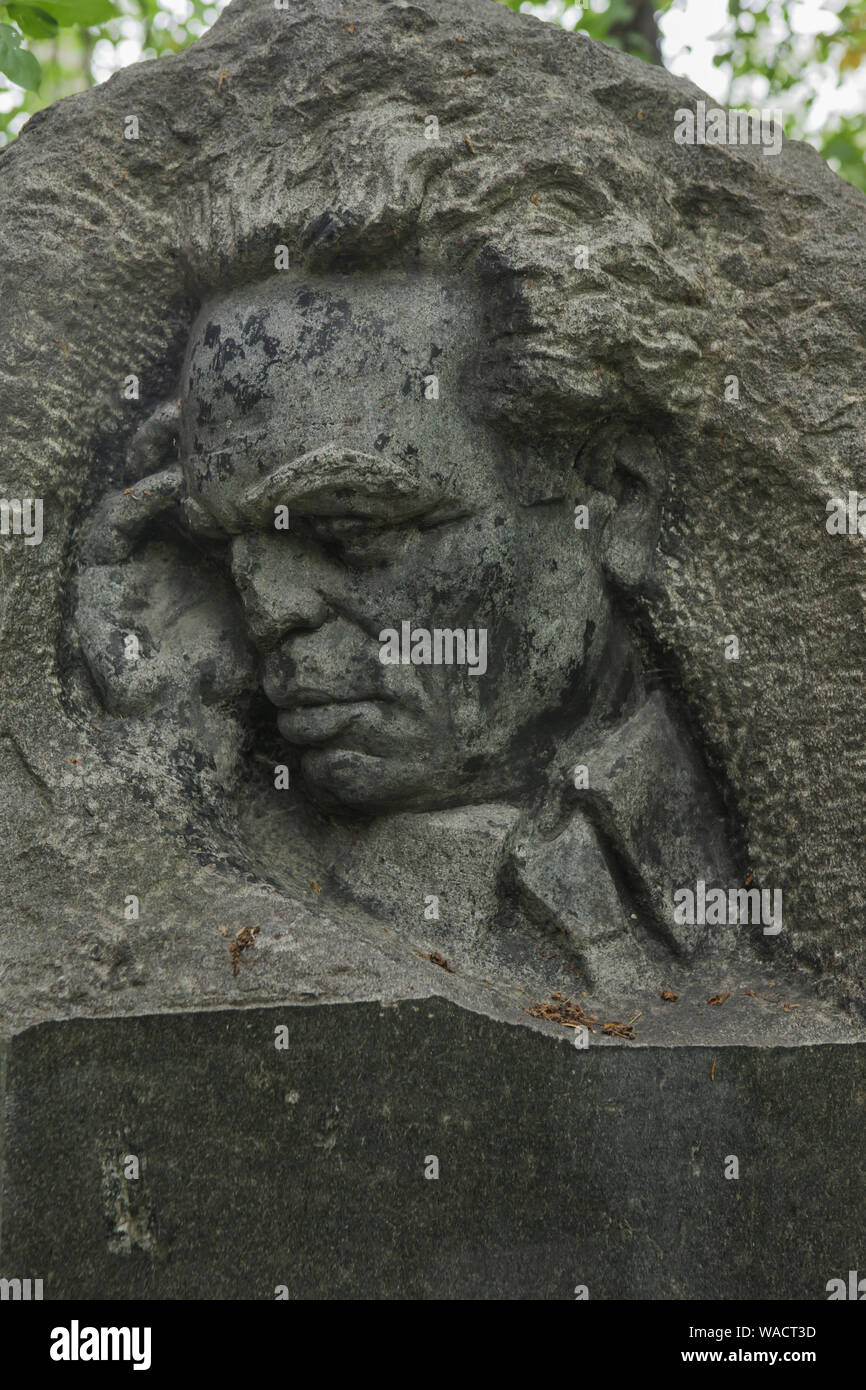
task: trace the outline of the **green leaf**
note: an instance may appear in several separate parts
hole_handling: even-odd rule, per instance
[[[119,11],[112,0],[45,0],[39,7],[57,20],[58,24],[63,27],[98,25],[118,15]]]
[[[42,76],[40,64],[33,54],[20,47],[22,35],[10,26],[4,24],[0,26],[0,71],[4,74],[15,84],[29,91],[38,91]]]
[[[6,7],[9,15],[18,25],[25,35],[37,39],[54,37],[58,29],[58,22],[42,8],[23,3],[10,4]]]

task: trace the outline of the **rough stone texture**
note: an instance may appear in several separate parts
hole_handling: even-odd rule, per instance
[[[866,1094],[863,1046],[577,1049],[436,1000],[384,1008],[374,1003],[47,1024],[24,1032],[9,1047],[7,1075],[6,1212],[0,1274],[43,1279],[45,1299],[118,1298],[271,1300],[281,1284],[292,1298],[573,1299],[580,1284],[591,1299],[826,1300],[828,1281],[864,1267],[866,1190],[859,1148]],[[139,1179],[123,1177],[128,1154],[140,1159]],[[423,1177],[430,1155],[439,1158],[439,1179]],[[739,1178],[723,1176],[732,1154],[739,1159]],[[280,1026],[287,1028],[287,1049],[274,1048]]]
[[[701,95],[667,73],[483,0],[292,0],[237,0],[187,53],[136,67],[35,117],[0,159],[0,411],[5,425],[0,498],[44,498],[43,543],[0,537],[0,1024],[6,1043],[4,1273],[44,1278],[47,1296],[206,1297],[412,1296],[599,1297],[823,1298],[827,1280],[863,1264],[863,822],[866,776],[858,714],[866,660],[862,538],[828,535],[825,506],[862,476],[865,201],[804,145],[685,148],[674,143],[675,112]],[[490,672],[478,677],[369,664],[380,626],[490,627]],[[672,891],[698,881],[784,890],[784,931],[689,929],[672,921]],[[589,1050],[571,1047],[572,1031],[526,1011],[556,993],[595,1017]],[[278,482],[293,515],[285,546],[264,535]],[[316,690],[352,705],[344,737]],[[142,1151],[139,1186],[123,1178],[122,1154]],[[637,1015],[633,1042],[601,1030]],[[443,390],[432,412],[422,387],[435,371]],[[282,759],[292,764],[290,793],[272,785]],[[741,1179],[724,1181],[725,1155],[741,1157]],[[272,1030],[285,1020],[291,1048],[277,1053]],[[429,1153],[443,1164],[438,1183],[421,1176]],[[584,537],[571,524],[577,504],[591,512]]]
[[[106,85],[40,113],[0,159],[3,307],[0,406],[6,424],[0,494],[45,499],[45,541],[36,548],[5,537],[2,548],[2,953],[5,1029],[48,1018],[268,1002],[422,996],[438,990],[486,1012],[527,1022],[522,994],[600,990],[609,1009],[644,1009],[644,1041],[671,1036],[672,1014],[649,1004],[661,985],[764,990],[773,977],[801,1013],[745,1001],[744,1039],[852,1036],[845,1023],[813,1002],[814,989],[843,1002],[864,992],[861,820],[866,791],[858,712],[864,666],[862,538],[827,535],[824,503],[858,485],[863,432],[863,200],[807,147],[787,142],[777,159],[754,147],[681,148],[673,142],[674,110],[699,96],[691,84],[483,0],[402,3],[301,0],[282,12],[262,0],[238,0],[188,53],[122,71]],[[702,798],[708,845],[724,809],[732,867],[785,892],[785,930],[778,942],[726,940],[690,975],[688,952],[658,950],[651,935],[596,962],[591,908],[577,926],[579,984],[556,937],[548,960],[549,904],[520,916],[522,856],[499,796],[477,826],[485,864],[511,866],[517,951],[472,937],[469,858],[457,864],[454,921],[463,913],[464,968],[452,975],[422,958],[448,940],[423,918],[425,896],[448,882],[449,855],[418,860],[419,834],[403,823],[387,830],[392,891],[367,866],[349,875],[352,833],[292,819],[237,774],[243,736],[228,706],[243,686],[246,655],[225,623],[226,599],[190,571],[183,613],[148,567],[165,536],[122,566],[90,550],[102,583],[87,568],[95,505],[154,470],[140,466],[172,438],[171,398],[199,308],[272,275],[277,243],[301,280],[391,265],[398,245],[420,275],[471,279],[499,345],[483,405],[521,445],[524,503],[544,505],[557,466],[578,468],[603,513],[618,467],[641,482],[661,515],[657,534],[619,497],[631,528],[613,539],[607,559],[630,603],[631,635],[646,679],[662,683],[723,804]],[[123,599],[135,594],[161,610],[163,649],[119,697],[111,679],[127,678],[114,642]],[[664,884],[622,846],[639,926]],[[260,933],[233,976],[225,937],[252,923]],[[627,824],[645,809],[640,779],[624,810]],[[152,719],[153,707],[180,699],[184,718]],[[734,1012],[718,1009],[709,1026],[733,1037]],[[741,638],[740,662],[722,659],[726,634]],[[741,379],[739,405],[723,400],[728,373]],[[127,374],[141,378],[140,401],[123,399]],[[591,248],[590,270],[574,270],[575,246]],[[141,898],[140,921],[123,918],[128,894]],[[125,118],[138,116],[140,140],[124,140]],[[429,113],[440,121],[439,141],[423,138]],[[624,968],[636,959],[646,1000]],[[614,834],[616,807],[596,806]],[[517,942],[522,930],[541,933],[530,949]]]

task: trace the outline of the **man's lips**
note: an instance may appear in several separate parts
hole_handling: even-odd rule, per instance
[[[279,731],[288,742],[302,745],[322,743],[336,736],[359,718],[370,714],[379,702],[375,699],[348,700],[331,697],[318,696],[295,704],[293,708],[280,710],[277,720]]]
[[[373,694],[362,694],[358,693],[348,696],[342,696],[314,687],[297,687],[290,692],[282,695],[277,703],[280,708],[308,708],[326,705],[357,703],[365,700],[381,698]]]

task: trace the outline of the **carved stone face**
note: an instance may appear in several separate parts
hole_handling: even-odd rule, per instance
[[[526,474],[537,465],[536,449],[507,441],[483,410],[490,331],[465,282],[430,275],[361,274],[298,283],[287,273],[206,306],[193,328],[183,378],[181,446],[190,527],[204,537],[224,538],[251,637],[261,656],[262,685],[285,741],[298,750],[305,779],[319,801],[366,811],[439,807],[531,792],[557,733],[574,728],[594,705],[600,681],[610,677],[612,624],[592,533],[575,532],[572,502],[561,489],[526,498]],[[487,671],[457,664],[382,664],[382,633],[408,622],[412,629],[486,630]]]

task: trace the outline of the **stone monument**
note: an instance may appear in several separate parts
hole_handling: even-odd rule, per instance
[[[866,666],[859,482],[863,434],[863,197],[760,113],[713,124],[700,91],[668,73],[484,0],[234,1],[209,34],[180,56],[123,70],[105,85],[39,113],[0,159],[4,324],[2,522],[2,1012],[7,1060],[3,1273],[45,1279],[50,1297],[521,1297],[823,1297],[826,1281],[862,1257],[862,1218],[848,1186],[830,1222],[828,1167],[864,1178],[854,1127],[862,1103],[864,950],[860,815],[866,796],[856,699]],[[260,1175],[256,1211],[231,1214],[227,1115],[243,1116],[247,1167],[282,1145],[314,1197],[303,1209]],[[779,1223],[773,1145],[803,1200],[772,1270],[758,1252]],[[315,1225],[335,1206],[361,1223],[335,1266]],[[694,1240],[717,1223],[740,1252],[725,1269],[694,1259]],[[567,1157],[538,1159],[538,1135],[559,1115]],[[198,1143],[223,1158],[175,1198]],[[403,1202],[389,1264],[375,1224]],[[482,1235],[474,1193],[499,1174]],[[211,1253],[195,1268],[177,1254],[191,1235]],[[727,1198],[748,1185],[749,1223]],[[685,1210],[669,1243],[651,1233]],[[433,1239],[437,1252],[422,1268],[413,1251]]]

